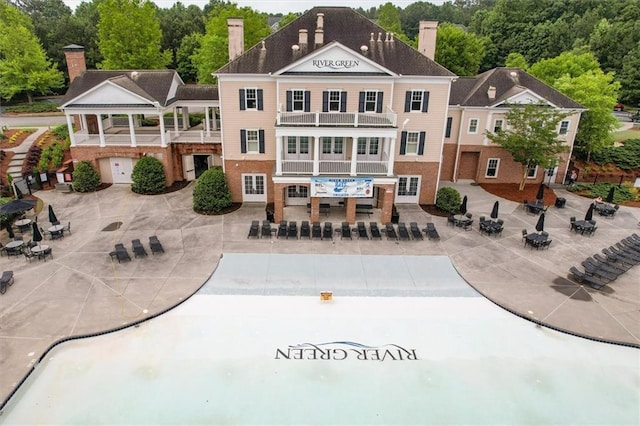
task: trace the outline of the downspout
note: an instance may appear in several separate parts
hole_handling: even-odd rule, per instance
[[[456,183],[457,181],[458,165],[460,153],[460,141],[463,125],[464,123],[465,109],[462,109],[461,115],[458,135],[457,142],[457,148],[455,160],[454,164],[453,183]],[[460,106],[459,104],[458,107]]]
[[[221,81],[220,77],[214,74],[214,77],[216,77],[218,82],[219,109],[220,121],[221,121],[220,130],[221,141],[222,149],[222,170],[226,175],[226,167],[225,140],[224,136],[223,113],[223,109],[222,105],[223,97],[222,92]],[[214,115],[215,118],[215,112]]]
[[[437,174],[435,198],[437,196],[437,191],[440,185],[440,175],[442,167],[443,159],[444,144],[445,139],[446,125],[448,118],[449,107],[449,103],[451,88],[452,79],[449,80],[446,102],[446,109],[444,117],[444,123],[442,135],[440,152],[439,157],[438,170]],[[435,204],[435,199],[434,197],[433,203]]]

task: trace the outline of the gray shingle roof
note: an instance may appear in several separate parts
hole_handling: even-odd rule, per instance
[[[474,106],[487,106],[494,105],[528,89],[555,105],[562,108],[577,109],[585,108],[565,95],[522,70],[518,68],[507,68],[503,67],[493,69],[474,77],[461,77],[452,83],[449,105]],[[496,87],[496,95],[494,100],[490,100],[488,96],[488,90],[490,86]]]
[[[152,102],[159,102],[161,105],[166,106],[170,89],[173,81],[177,74],[174,70],[87,70],[74,80],[62,101],[63,105],[75,98],[108,80]]]
[[[176,99],[185,101],[190,100],[219,100],[218,87],[214,85],[200,85],[190,84],[188,85],[183,85],[178,87],[176,95]]]
[[[264,51],[260,42],[240,56],[219,69],[216,73],[225,74],[239,73],[244,74],[266,74],[275,72],[321,48],[332,42],[336,41],[361,55],[361,46],[367,46],[368,50],[363,56],[396,73],[405,75],[438,76],[455,76],[451,72],[406,44],[396,39],[392,41],[385,41],[385,30],[348,7],[315,7],[264,40]],[[324,44],[315,48],[314,37],[318,13],[324,13]],[[308,36],[307,48],[302,46],[297,53],[291,47],[299,44],[299,29],[306,29]],[[382,40],[378,41],[378,33],[382,33]]]

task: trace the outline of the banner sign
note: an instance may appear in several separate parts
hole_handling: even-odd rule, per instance
[[[311,197],[335,197],[358,198],[365,198],[373,196],[373,178],[331,178],[311,177]]]

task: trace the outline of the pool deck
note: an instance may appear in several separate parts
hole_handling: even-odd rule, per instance
[[[446,226],[446,218],[430,216],[417,206],[400,206],[400,220],[407,223],[415,221],[422,227],[429,221],[435,223],[441,237],[440,241],[391,241],[341,240],[339,234],[331,241],[269,239],[247,240],[250,221],[265,218],[264,205],[245,205],[237,211],[223,216],[203,216],[192,212],[192,185],[178,192],[156,196],[140,196],[131,192],[128,185],[111,187],[98,193],[84,194],[43,191],[36,193],[46,204],[38,219],[45,229],[48,223],[46,206],[51,204],[62,224],[70,220],[72,234],[60,240],[46,241],[53,249],[53,260],[28,262],[24,257],[0,257],[0,270],[14,270],[15,282],[0,299],[0,400],[5,401],[52,344],[69,337],[95,334],[132,324],[163,312],[194,294],[214,272],[223,253],[279,253],[359,255],[447,255],[463,278],[488,299],[516,314],[553,328],[594,339],[640,347],[640,266],[636,266],[600,291],[575,284],[567,278],[570,266],[580,266],[581,261],[635,232],[639,234],[640,209],[622,207],[613,220],[594,215],[599,228],[591,238],[569,231],[569,216],[583,217],[591,201],[566,192],[562,187],[554,188],[557,195],[568,199],[565,208],[548,207],[545,228],[553,242],[548,250],[532,250],[523,246],[520,230],[525,228],[532,232],[538,217],[526,214],[521,204],[501,199],[468,182],[442,182],[440,186],[452,186],[468,197],[468,210],[476,219],[471,232]],[[505,230],[499,238],[482,235],[477,230],[477,217],[488,216],[495,200],[500,200],[500,216],[505,222]],[[108,254],[119,241],[125,245],[132,257],[132,262],[114,263]],[[150,253],[147,258],[134,258],[130,242],[138,237]],[[306,207],[286,207],[285,216],[288,220],[306,220]],[[165,254],[151,255],[147,238],[156,234],[164,246]],[[336,214],[321,218],[339,225],[344,216]],[[303,294],[293,284],[286,289],[289,295]],[[102,230],[115,223],[121,223],[117,230]],[[380,219],[374,216],[357,218],[366,222]],[[393,294],[393,282],[385,290],[387,295]],[[4,244],[8,238],[3,229],[0,239]],[[339,296],[340,288],[333,288],[334,294]],[[243,293],[239,282],[238,295]]]

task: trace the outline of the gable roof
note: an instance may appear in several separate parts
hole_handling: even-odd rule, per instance
[[[176,94],[176,100],[188,101],[189,100],[203,100],[208,101],[219,100],[218,86],[214,85],[194,84],[189,84],[185,85],[178,86]]]
[[[476,106],[480,107],[497,105],[520,93],[527,92],[532,92],[542,97],[559,108],[576,109],[584,109],[584,107],[562,93],[519,68],[511,68],[502,67],[493,69],[474,77],[460,77],[452,83],[449,105]],[[495,99],[489,100],[488,91],[490,86],[495,87],[496,91]]]
[[[156,102],[165,107],[169,101],[168,96],[174,79],[181,80],[176,71],[172,70],[87,70],[73,80],[61,103],[65,104],[108,80],[113,84],[117,85],[152,102]]]
[[[393,72],[404,75],[435,76],[453,77],[454,74],[408,45],[394,38],[386,40],[386,31],[362,15],[347,7],[315,7],[273,34],[264,39],[264,43],[259,43],[248,50],[241,55],[218,70],[215,74],[263,74],[274,73],[325,46],[335,41]],[[323,44],[316,46],[314,42],[318,16],[319,12],[323,14]],[[302,28],[307,30],[307,46],[299,44],[299,32]],[[292,45],[298,45],[300,50],[293,50]],[[362,51],[361,46],[366,46],[368,50]]]

